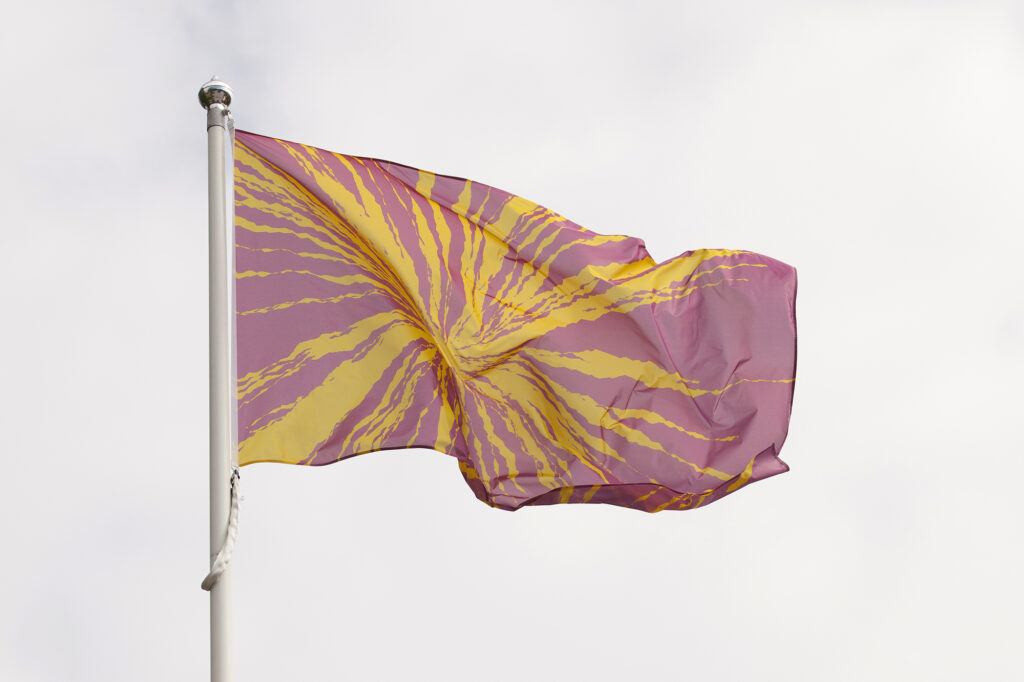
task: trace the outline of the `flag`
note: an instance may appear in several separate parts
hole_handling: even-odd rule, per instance
[[[795,376],[795,269],[771,258],[735,249],[696,250],[656,264],[639,238],[595,234],[531,201],[480,183],[238,131],[234,144],[239,445],[239,464],[270,461],[321,466],[371,451],[424,447],[454,456],[467,483],[479,499],[502,510],[551,503],[607,503],[651,512],[702,506],[746,485],[789,469],[777,456],[787,434]]]

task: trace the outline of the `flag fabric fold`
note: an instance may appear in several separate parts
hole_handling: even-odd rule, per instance
[[[239,461],[323,465],[371,451],[398,448],[428,448],[452,455],[476,497],[499,509],[567,502],[607,503],[649,511],[692,508],[709,503],[745,485],[789,469],[777,456],[787,434],[795,374],[795,269],[776,260],[741,250],[696,250],[657,264],[637,238],[595,234],[528,200],[482,184],[373,159],[348,156],[238,130],[235,140],[235,205],[238,365]]]

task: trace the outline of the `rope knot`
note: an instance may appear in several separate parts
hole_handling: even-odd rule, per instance
[[[239,485],[240,475],[238,467],[234,467],[230,479],[230,507],[226,537],[211,565],[210,571],[201,584],[203,590],[210,591],[217,582],[229,564],[233,551],[237,535],[239,508]]]

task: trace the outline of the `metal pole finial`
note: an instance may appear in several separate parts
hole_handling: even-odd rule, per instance
[[[213,104],[223,104],[226,108],[230,106],[233,94],[231,88],[225,83],[213,76],[210,80],[201,87],[198,94],[199,100],[204,109],[208,109]]]

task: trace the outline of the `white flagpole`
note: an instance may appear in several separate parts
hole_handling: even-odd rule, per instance
[[[214,78],[199,89],[199,100],[207,112],[209,193],[209,274],[210,482],[210,564],[226,540],[231,499],[231,477],[237,466],[237,426],[234,303],[234,248],[232,206],[227,190],[226,156],[231,97],[230,87]],[[234,679],[232,660],[231,568],[227,565],[210,589],[210,638],[211,682],[230,682]]]

